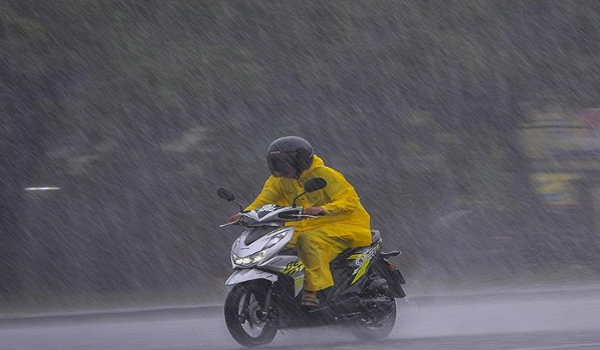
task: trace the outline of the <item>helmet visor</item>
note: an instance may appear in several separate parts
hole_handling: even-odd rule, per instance
[[[295,152],[288,152],[274,151],[269,153],[267,157],[267,162],[271,173],[274,177],[278,177],[295,178],[298,172],[295,166]]]

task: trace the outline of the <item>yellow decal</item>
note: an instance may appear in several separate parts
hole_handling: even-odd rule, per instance
[[[304,283],[304,276],[302,275],[300,276],[294,280],[294,296],[298,295],[301,290],[303,289]]]
[[[355,254],[351,255],[348,259],[355,258],[356,260],[355,262],[358,268],[354,270],[355,276],[351,283],[352,284],[356,283],[364,274],[369,266],[372,259],[375,255],[379,244],[359,254]]]
[[[286,267],[280,271],[284,274],[289,275],[298,272],[304,269],[304,265],[300,260],[296,260],[296,261],[288,263]]]
[[[371,261],[371,257],[367,257],[367,258],[362,260],[362,263],[352,282],[350,283],[352,284],[356,283],[364,274]]]

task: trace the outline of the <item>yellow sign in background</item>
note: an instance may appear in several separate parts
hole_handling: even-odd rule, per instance
[[[554,207],[569,207],[578,204],[577,193],[573,185],[573,181],[582,179],[585,172],[600,170],[600,109],[587,109],[578,111],[537,112],[532,114],[528,122],[522,126],[520,135],[523,149],[526,155],[532,162],[535,172],[529,176],[533,182],[538,193],[543,196],[547,204]]]
[[[569,207],[577,204],[577,193],[575,189],[572,185],[573,180],[581,179],[582,176],[577,174],[557,173],[540,173],[529,175],[533,182],[538,193],[543,196],[547,204],[556,207]]]

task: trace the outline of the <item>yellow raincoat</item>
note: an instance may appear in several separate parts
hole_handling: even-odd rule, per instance
[[[309,169],[303,171],[298,179],[269,177],[258,197],[245,210],[255,210],[267,204],[292,205],[293,199],[304,191],[303,186],[305,182],[313,178],[320,177],[327,181],[327,185],[324,189],[303,195],[296,201],[297,205],[304,207],[322,207],[327,214],[321,217],[302,220],[288,224],[296,227],[294,236],[288,247],[298,247],[299,257],[306,267],[305,284],[305,289],[311,291],[317,291],[334,285],[329,266],[330,261],[341,252],[346,249],[352,247],[368,246],[371,242],[370,223],[370,217],[362,205],[356,192],[340,172],[325,166],[323,160],[315,155],[313,162]]]

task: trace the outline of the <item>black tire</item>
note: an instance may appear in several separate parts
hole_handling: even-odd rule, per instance
[[[233,338],[241,345],[248,347],[263,345],[270,343],[273,339],[278,329],[277,318],[271,317],[265,320],[259,316],[260,312],[264,311],[263,307],[268,289],[267,284],[254,281],[234,286],[225,299],[224,314],[227,327]]]
[[[396,304],[393,298],[392,299],[391,310],[385,315],[372,322],[361,322],[358,324],[354,325],[350,328],[350,332],[357,338],[363,340],[374,340],[386,338],[391,332],[394,327],[396,320]]]

